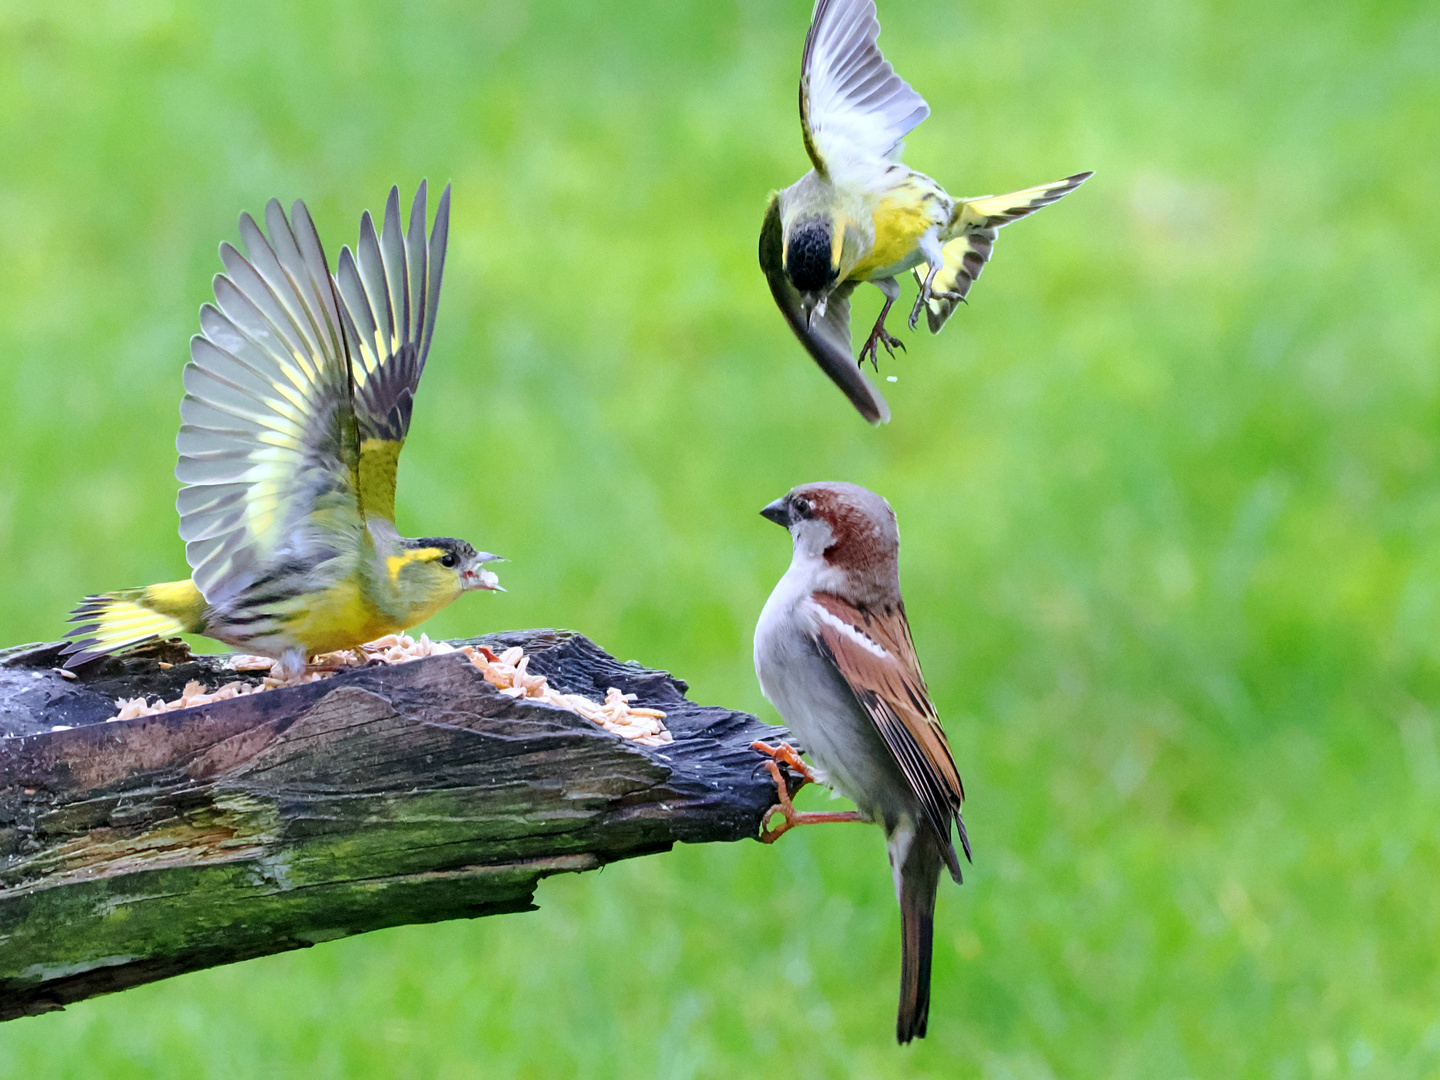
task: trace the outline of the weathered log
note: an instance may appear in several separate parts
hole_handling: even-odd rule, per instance
[[[107,723],[117,697],[176,697],[189,679],[214,687],[235,677],[218,658],[161,653],[95,662],[72,681],[56,671],[57,644],[0,651],[0,1020],[58,1009],[74,1001],[165,977],[394,925],[530,910],[539,878],[669,849],[676,842],[730,841],[754,836],[777,793],[751,740],[784,734],[747,714],[689,703],[680,679],[612,658],[579,634],[542,630],[474,638],[496,650],[519,644],[554,688],[601,699],[610,685],[638,696],[638,703],[664,710],[674,743],[651,748],[612,734],[567,711],[501,694],[461,654],[344,671],[329,679],[135,720]]]

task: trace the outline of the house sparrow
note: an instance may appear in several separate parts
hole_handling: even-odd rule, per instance
[[[858,356],[876,363],[880,346],[890,352],[902,342],[886,330],[885,319],[901,293],[898,277],[912,271],[920,289],[908,321],[912,331],[924,309],[931,333],[939,332],[989,260],[998,229],[1064,197],[1093,174],[1087,172],[1001,196],[952,197],[933,179],[900,163],[904,137],[929,115],[929,105],[893,69],[876,45],[880,29],[873,0],[817,0],[803,50],[799,100],[803,142],[813,167],[801,180],[772,195],[762,227],[758,257],[778,306],[808,352],[871,424],[889,420],[888,406],[851,357],[849,297],[860,282],[872,282],[886,297],[881,311]]]
[[[822,779],[858,806],[858,813],[802,814],[792,807],[774,760],[765,763],[778,782],[783,825],[761,836],[768,843],[795,825],[819,821],[860,820],[882,824],[902,917],[902,968],[896,1039],[903,1044],[925,1035],[928,1010],[934,904],[942,862],[957,883],[962,873],[950,835],[953,822],[968,860],[970,851],[961,815],[962,783],[922,675],[904,609],[898,574],[898,531],[895,516],[885,499],[849,483],[816,483],[798,487],[761,510],[763,516],[788,528],[793,538],[793,561],[765,604],[755,631],[754,660],[761,688],[820,768],[820,777],[802,768],[792,750],[755,745],[812,778]]]

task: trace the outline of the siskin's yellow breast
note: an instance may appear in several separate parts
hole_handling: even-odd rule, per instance
[[[851,270],[848,277],[857,280],[868,280],[904,272],[922,260],[917,245],[921,236],[935,223],[936,200],[927,188],[912,182],[892,190],[882,197],[873,215],[875,239],[871,248]]]
[[[382,611],[366,597],[358,581],[352,579],[304,597],[299,611],[286,627],[287,636],[303,644],[310,655],[351,648],[391,633],[397,633],[407,627],[398,620]]]

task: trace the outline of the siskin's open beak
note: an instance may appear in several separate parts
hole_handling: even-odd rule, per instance
[[[506,591],[499,584],[497,574],[485,568],[484,564],[488,562],[505,561],[502,557],[486,552],[478,552],[465,566],[460,575],[462,587],[466,590],[482,589],[493,591]]]
[[[828,299],[828,295],[816,293],[803,293],[801,300],[801,310],[805,319],[806,331],[810,330],[815,317],[824,317]]]

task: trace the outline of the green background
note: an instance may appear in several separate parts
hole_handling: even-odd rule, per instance
[[[54,637],[83,593],[184,576],[171,470],[185,346],[239,211],[304,196],[334,253],[393,184],[454,181],[454,216],[439,330],[401,471],[399,526],[413,534],[454,533],[507,556],[504,595],[468,596],[425,626],[433,636],[557,624],[691,680],[694,699],[775,715],[758,692],[748,655],[755,616],[788,561],[788,540],[756,511],[797,482],[845,478],[879,490],[898,511],[914,635],[967,785],[976,860],[963,888],[941,887],[930,1038],[905,1050],[893,1045],[899,919],[878,829],[814,828],[780,843],[698,847],[541,885],[539,913],[391,931],[173,980],[0,1027],[0,1074],[33,1077],[1405,1077],[1440,1073],[1440,749],[1440,486],[1440,226],[1435,209],[1440,23],[1433,3],[1214,0],[882,2],[887,55],[933,105],[906,158],[960,195],[1008,190],[1095,168],[1095,179],[1059,205],[1004,231],[992,266],[940,338],[904,332],[910,351],[883,365],[894,422],[869,430],[789,337],[755,263],[765,195],[804,171],[794,97],[807,0],[561,2],[27,4],[0,2],[0,644]],[[863,289],[857,324],[879,308]]]

